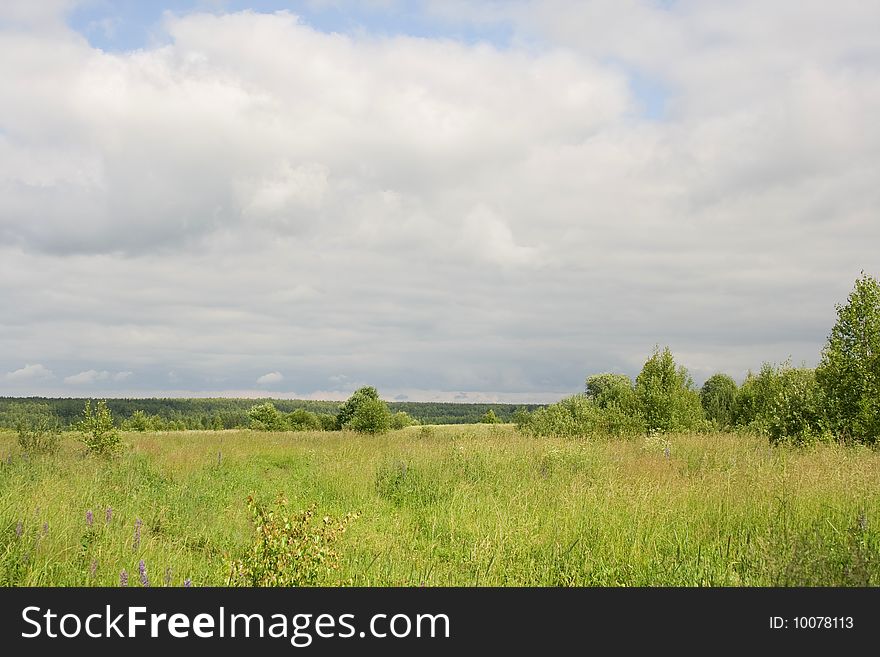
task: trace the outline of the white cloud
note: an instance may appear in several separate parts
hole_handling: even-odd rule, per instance
[[[41,364],[26,364],[24,367],[7,373],[5,377],[7,381],[21,382],[45,380],[54,378],[53,372]]]
[[[111,375],[108,371],[99,371],[92,369],[63,378],[65,383],[75,385],[88,385],[100,381],[104,381],[109,379]]]
[[[601,2],[434,3],[449,24],[509,25],[510,47],[443,39],[321,33],[289,14],[168,14],[162,44],[131,52],[101,52],[65,28],[33,3],[3,5],[18,27],[0,30],[0,127],[0,305],[17,309],[0,334],[0,363],[9,383],[23,361],[76,373],[67,383],[127,382],[132,390],[249,389],[257,372],[287,371],[285,384],[303,394],[333,393],[363,380],[387,391],[495,391],[494,395],[579,389],[586,374],[607,369],[637,370],[657,342],[689,356],[700,373],[719,368],[736,374],[767,360],[815,361],[841,302],[861,269],[877,268],[880,194],[880,49],[875,33],[880,15],[873,3],[759,2]],[[639,107],[661,100],[662,116],[642,117]]]
[[[263,375],[257,378],[256,383],[262,385],[268,385],[275,384],[280,382],[284,379],[283,375],[279,372],[275,371]]]

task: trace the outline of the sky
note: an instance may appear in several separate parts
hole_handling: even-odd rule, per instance
[[[0,395],[81,397],[230,396],[342,399],[368,383],[389,400],[547,402],[582,390],[586,376],[611,370],[635,376],[656,346],[668,346],[698,384],[717,371],[739,379],[765,362],[815,366],[836,314],[861,271],[880,276],[880,4],[853,0],[758,0],[416,1],[210,1],[4,0],[0,10]]]

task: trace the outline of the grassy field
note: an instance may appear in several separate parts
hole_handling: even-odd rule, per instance
[[[123,567],[138,586],[138,562],[143,559],[152,585],[225,585],[230,562],[245,550],[252,537],[245,501],[249,493],[269,502],[282,492],[297,510],[317,502],[319,515],[361,514],[337,543],[342,565],[324,582],[374,586],[505,586],[879,585],[880,573],[880,453],[864,448],[821,446],[805,450],[768,446],[766,439],[728,435],[684,435],[628,441],[586,441],[523,438],[509,425],[413,427],[375,438],[347,432],[309,433],[261,433],[246,431],[125,434],[123,452],[111,461],[85,456],[74,435],[67,435],[57,456],[23,458],[11,432],[0,435],[0,585],[117,586]],[[138,545],[135,538],[136,519],[142,520]]]

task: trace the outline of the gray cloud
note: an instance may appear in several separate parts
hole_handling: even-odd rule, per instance
[[[99,392],[122,394],[211,393],[266,394],[249,386],[284,383],[284,395],[342,397],[364,382],[409,399],[542,400],[579,388],[585,375],[610,368],[635,374],[655,344],[668,344],[699,380],[719,369],[739,377],[765,360],[815,361],[835,314],[861,268],[878,274],[880,180],[880,49],[870,34],[880,15],[868,2],[833,9],[814,3],[676,3],[665,9],[648,2],[437,4],[446,21],[506,22],[515,32],[510,48],[448,40],[321,34],[287,13],[167,16],[168,44],[130,53],[102,53],[52,19],[19,9],[14,28],[0,27],[0,84],[12,91],[0,107],[0,302],[8,309],[0,324],[0,394]],[[635,75],[652,79],[666,93],[662,118],[643,116]],[[20,374],[42,362],[64,382]]]

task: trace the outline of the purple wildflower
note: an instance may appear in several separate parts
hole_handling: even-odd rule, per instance
[[[172,579],[172,569],[168,566],[165,571],[164,582],[165,586],[170,586]]]
[[[184,587],[188,587],[186,588],[192,587],[192,580],[188,578],[184,580]]]
[[[44,536],[48,535],[49,529],[49,525],[47,521],[46,520],[43,524],[42,528],[42,532]]]
[[[94,559],[93,559],[90,564],[90,575],[92,579],[94,579],[98,566],[98,562]]]
[[[86,522],[88,527],[91,528],[93,525],[94,518],[92,510],[88,510],[86,513]]]
[[[108,507],[105,512],[105,524],[109,524],[111,521],[113,513],[112,507]]]
[[[147,568],[146,570],[145,560],[141,559],[138,566],[141,585],[144,587],[149,587],[150,585],[147,574]]]
[[[16,538],[21,538],[23,531],[23,524],[21,520],[20,519],[17,523],[15,531],[16,534]]]
[[[120,586],[125,587],[129,586],[128,585],[128,574],[126,570],[124,569],[123,568],[120,574]]]
[[[669,446],[666,446],[664,450],[664,455],[667,459],[670,458],[671,454],[671,451]]]
[[[141,537],[141,530],[142,522],[140,518],[137,518],[135,522],[135,530],[133,542],[133,550],[137,551],[140,545]]]

